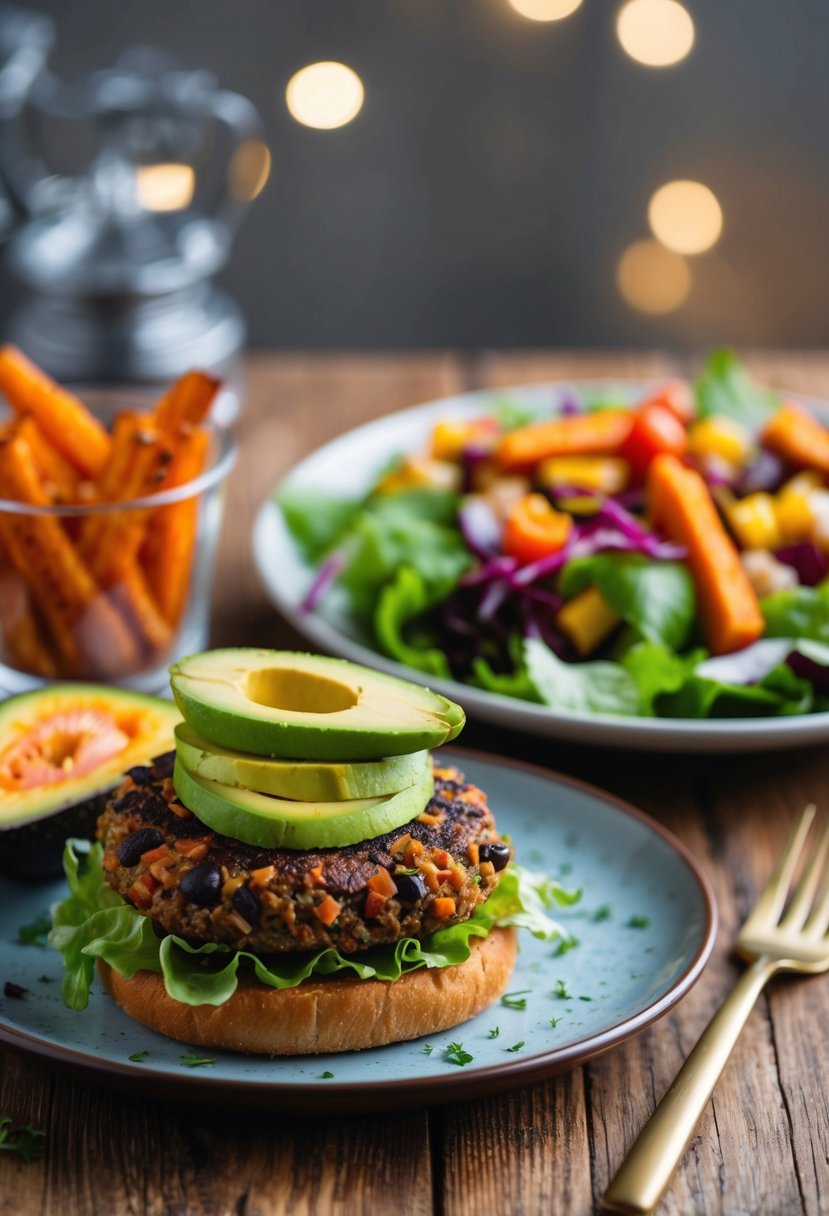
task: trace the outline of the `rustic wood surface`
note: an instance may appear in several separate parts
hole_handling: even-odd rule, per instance
[[[513,1213],[579,1216],[596,1210],[605,1185],[738,971],[728,944],[767,874],[791,820],[810,799],[829,810],[829,759],[824,748],[732,758],[643,756],[541,741],[471,724],[464,742],[532,760],[595,782],[643,807],[685,841],[714,881],[722,925],[713,960],[692,993],[663,1021],[609,1054],[568,1074],[477,1103],[389,1115],[299,1118],[172,1106],[98,1090],[12,1050],[0,1055],[0,1112],[46,1129],[48,1147],[43,1162],[28,1165],[0,1152],[0,1212],[5,1216],[110,1216],[126,1213],[230,1215],[440,1213],[450,1216]],[[569,377],[648,376],[686,370],[691,363],[656,355],[515,352],[507,354],[259,355],[251,359],[240,463],[232,481],[215,597],[214,642],[286,645],[297,640],[270,608],[257,582],[249,554],[253,511],[281,474],[306,453],[349,427],[399,408],[465,388]],[[670,1214],[814,1216],[829,1210],[829,981],[780,981],[760,1000],[661,1210]],[[749,356],[754,371],[772,383],[829,397],[829,355],[764,353]]]

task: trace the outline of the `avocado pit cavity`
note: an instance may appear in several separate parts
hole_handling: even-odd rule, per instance
[[[248,673],[245,691],[248,699],[257,704],[274,709],[306,714],[328,714],[341,712],[353,708],[359,702],[359,690],[313,671],[288,668],[271,667],[255,670]]]

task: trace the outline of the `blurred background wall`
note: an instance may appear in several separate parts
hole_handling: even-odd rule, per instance
[[[616,26],[619,6],[607,0],[586,0],[562,20],[530,20],[505,0],[34,0],[28,6],[54,16],[59,41],[50,66],[67,79],[110,65],[124,49],[141,42],[168,49],[188,68],[207,67],[225,87],[248,94],[263,115],[273,159],[272,176],[240,232],[224,282],[244,305],[253,346],[359,347],[592,345],[825,344],[829,335],[829,84],[829,7],[824,0],[682,0],[695,28],[693,48],[674,66],[645,67],[622,48]],[[285,87],[296,70],[319,60],[341,60],[360,76],[366,97],[355,119],[334,130],[316,130],[293,119],[285,102]],[[722,234],[706,230],[703,196],[700,240],[715,238],[709,250],[686,256],[655,242],[648,221],[649,202],[659,187],[676,179],[702,182],[715,196],[722,213]],[[4,271],[2,298],[7,313],[17,291]]]

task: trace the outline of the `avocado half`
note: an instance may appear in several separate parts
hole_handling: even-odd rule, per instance
[[[438,746],[456,737],[466,718],[460,706],[427,689],[344,660],[294,652],[241,648],[208,651],[182,660],[170,667],[172,690],[186,723],[213,745],[281,759],[338,761],[369,760],[398,756]]]
[[[60,873],[64,841],[70,835],[91,836],[109,792],[118,785],[125,770],[172,749],[174,725],[181,719],[175,704],[157,698],[101,685],[60,684],[14,697],[0,705],[0,872],[14,877],[45,877]]]

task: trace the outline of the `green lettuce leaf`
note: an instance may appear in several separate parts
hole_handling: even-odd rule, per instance
[[[776,637],[806,639],[816,642],[829,643],[829,579],[814,587],[801,586],[764,597],[760,604],[766,624],[765,637]]]
[[[705,651],[696,651],[686,656],[680,656],[662,646],[647,642],[640,642],[621,657],[621,664],[634,680],[638,691],[641,704],[641,713],[645,716],[655,716],[657,700],[664,695],[678,692],[691,676],[695,668],[705,657]]]
[[[286,525],[305,558],[311,562],[317,561],[336,544],[349,528],[364,506],[363,500],[346,499],[326,494],[320,490],[288,486],[278,494],[276,501],[282,512]]]
[[[711,354],[694,386],[699,416],[703,418],[715,415],[725,415],[754,431],[759,430],[780,405],[780,396],[775,391],[756,386],[741,363],[731,351],[720,349]]]
[[[421,574],[407,565],[398,570],[394,579],[381,590],[374,613],[374,630],[381,648],[386,654],[413,668],[441,678],[451,679],[451,671],[445,653],[432,645],[426,634],[411,628],[411,624],[451,589],[441,588],[430,592]],[[410,629],[407,637],[407,625]]]
[[[523,927],[544,941],[570,937],[546,912],[550,907],[570,905],[580,897],[579,891],[568,891],[552,880],[529,874],[514,864],[504,873],[494,891],[467,922],[437,931],[422,940],[404,939],[393,945],[374,947],[355,956],[343,956],[333,947],[308,955],[267,956],[267,960],[214,942],[195,946],[172,934],[159,939],[150,920],[117,896],[103,881],[101,845],[69,840],[63,857],[71,894],[54,908],[50,944],[63,953],[65,966],[64,1000],[72,1010],[86,1008],[96,957],[105,960],[116,972],[129,978],[139,969],[161,974],[168,994],[187,1005],[221,1004],[235,992],[240,967],[252,969],[262,984],[279,989],[294,987],[312,975],[347,974],[393,982],[406,972],[423,967],[438,968],[462,963],[470,956],[472,937],[485,937],[494,925]],[[86,854],[86,868],[79,873],[81,855]]]
[[[694,621],[695,611],[695,597],[692,577],[685,566],[676,562],[655,561],[638,554],[602,553],[589,557],[577,558],[567,563],[561,572],[560,591],[568,599],[590,586],[596,586],[612,610],[632,627],[643,639],[672,650],[678,650],[685,644]]]
[[[635,680],[621,664],[609,661],[596,661],[573,663],[562,662],[541,640],[530,638],[524,644],[527,670],[532,683],[543,702],[562,713],[603,713],[619,715],[638,715],[640,711],[640,699]]]

